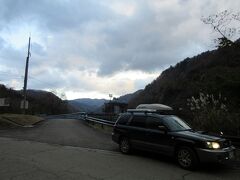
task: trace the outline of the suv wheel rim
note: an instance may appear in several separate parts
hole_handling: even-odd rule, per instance
[[[127,139],[123,139],[121,142],[121,151],[125,153],[127,153],[129,150],[129,143]]]
[[[181,166],[186,167],[190,167],[192,162],[191,155],[189,151],[185,149],[181,149],[178,153],[178,162],[179,162]]]

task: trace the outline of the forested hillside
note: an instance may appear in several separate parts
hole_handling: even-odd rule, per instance
[[[117,101],[125,103],[128,103],[130,100],[139,95],[139,93],[143,90],[141,89],[137,91],[136,92],[124,95],[117,98]]]
[[[82,98],[80,99],[68,100],[68,104],[75,108],[76,110],[76,112],[82,111],[89,112],[100,112],[102,111],[102,107],[107,100],[105,99],[94,99],[86,98]]]
[[[27,93],[27,99],[29,102],[29,108],[27,111],[28,114],[58,114],[70,112],[68,111],[71,110],[68,105],[67,102],[63,101],[58,97],[52,93],[51,92],[36,90],[28,90]],[[3,113],[21,113],[20,104],[21,100],[23,99],[22,92],[7,88],[3,85],[0,85],[0,98],[8,98],[10,103],[10,107],[0,107],[0,112]]]
[[[240,105],[240,50],[238,45],[233,47],[226,47],[215,50],[214,51],[206,52],[192,58],[188,58],[162,72],[160,76],[150,84],[146,86],[144,90],[137,96],[130,101],[129,106],[133,108],[142,103],[162,103],[173,107],[182,114],[188,118],[193,118],[191,108],[194,109],[193,107],[189,107],[189,101],[195,100],[200,97],[200,93],[206,96],[212,97],[217,101],[221,101],[218,99],[223,99],[224,103],[221,103],[226,106],[229,117],[233,114],[235,119],[239,119]],[[239,120],[238,120],[236,125],[239,126]]]

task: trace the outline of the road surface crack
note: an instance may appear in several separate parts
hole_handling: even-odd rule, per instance
[[[28,176],[34,177],[35,173],[36,172],[40,173],[38,172],[43,172],[45,174],[51,175],[57,179],[58,179],[61,177],[56,174],[55,173],[44,170],[38,167],[34,167],[37,169],[31,171],[20,173],[14,176],[10,177],[10,180],[13,180],[20,177],[30,175]]]
[[[55,148],[52,148],[54,149],[49,149],[36,152],[37,153],[32,154],[33,156],[44,153],[49,152],[55,151],[59,149]]]
[[[185,180],[186,177],[194,173],[190,172],[189,172],[182,175],[182,180]]]

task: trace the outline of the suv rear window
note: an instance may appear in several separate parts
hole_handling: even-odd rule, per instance
[[[146,116],[133,116],[132,120],[131,118],[130,126],[141,127],[141,128],[145,128],[146,124],[145,126],[146,122]]]
[[[161,119],[160,118],[152,117],[148,117],[147,119],[147,123],[146,124],[148,129],[160,130],[159,129],[158,125],[159,126],[162,126],[163,124]]]
[[[123,116],[122,114],[117,122],[117,124],[124,125],[126,125],[128,121],[131,116],[130,114],[123,114]]]

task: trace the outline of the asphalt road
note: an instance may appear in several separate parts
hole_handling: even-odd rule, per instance
[[[150,155],[123,155],[119,152],[68,146],[62,146],[23,140],[18,140],[11,138],[4,138],[0,137],[0,179],[3,180],[65,180],[142,180],[221,180],[239,180],[240,174],[240,170],[235,168],[229,168],[225,166],[217,165],[207,165],[196,171],[187,171],[180,168],[176,164],[166,157],[157,157]]]
[[[4,130],[0,130],[0,137],[9,137],[24,140],[28,140],[53,144],[63,145],[67,146],[82,147],[98,149],[114,151],[118,150],[117,144],[113,143],[109,134],[100,131],[92,128],[87,125],[84,121],[71,119],[49,119],[51,120],[46,120],[32,128],[17,128]]]
[[[226,165],[216,164],[218,165],[204,164],[197,172],[190,172],[179,168],[173,159],[163,156],[149,153],[137,152],[129,156],[119,153],[117,144],[112,142],[110,134],[105,133],[88,126],[84,121],[69,119],[50,119],[32,128],[0,129],[0,179],[2,180],[51,179],[126,179],[137,180],[146,179],[200,179],[239,179],[240,175],[239,163]]]

